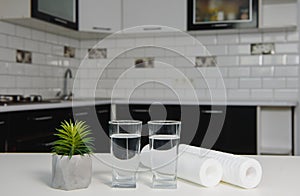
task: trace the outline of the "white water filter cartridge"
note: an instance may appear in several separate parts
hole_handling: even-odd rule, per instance
[[[238,186],[242,187],[247,189],[256,187],[260,183],[262,176],[262,168],[259,162],[255,159],[237,155],[230,154],[212,150],[181,144],[179,147],[179,152],[187,152],[193,154],[197,154],[200,156],[210,158],[217,160],[221,163],[223,170],[223,174],[222,181]]]

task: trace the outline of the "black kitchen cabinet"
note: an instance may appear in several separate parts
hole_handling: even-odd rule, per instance
[[[197,133],[191,143],[191,145],[204,147],[231,153],[238,154],[257,154],[256,131],[256,107],[246,106],[226,106],[228,107],[221,106],[217,106],[213,109],[211,109],[211,106],[200,106],[200,121]],[[225,114],[224,124],[222,126],[222,117],[218,117]],[[210,120],[211,122],[211,127],[208,127]],[[212,121],[212,118],[216,119]],[[221,127],[221,130],[218,128]]]
[[[110,105],[101,105],[94,107],[90,106],[86,107],[77,107],[73,108],[72,115],[72,119],[74,120],[78,120],[85,121],[90,128],[92,132],[92,137],[95,139],[94,144],[95,152],[100,153],[109,153],[110,151],[109,127],[108,123],[110,119],[110,114],[111,112]]]
[[[60,127],[62,121],[66,120],[69,121],[81,120],[85,121],[92,131],[92,135],[95,139],[95,152],[109,152],[108,122],[110,119],[110,105],[101,105],[96,107],[88,106],[68,108],[36,110],[8,113],[8,118],[17,123],[11,123],[9,129],[7,139],[8,148],[7,149],[8,152],[51,152],[52,148],[52,143],[57,139],[55,135],[56,129]],[[1,122],[1,116],[0,118],[0,124]]]
[[[60,126],[60,122],[68,118],[68,112],[63,109],[54,109],[52,110],[37,110],[17,112],[10,113],[9,116],[12,122],[17,122],[11,124],[8,137],[8,152],[51,152],[52,142],[56,139],[54,135],[56,131],[55,129]]]
[[[2,113],[4,114],[0,114],[0,152],[5,152],[7,149],[7,136],[9,128],[9,121],[8,117],[6,113]]]
[[[201,106],[195,105],[185,105],[181,106],[177,105],[151,105],[135,104],[125,105],[121,105],[117,105],[116,114],[117,119],[131,119],[140,120],[143,122],[143,126],[141,144],[142,147],[149,143],[147,135],[148,135],[148,131],[147,122],[150,120],[179,120],[182,122],[181,137],[181,143],[204,147],[231,153],[240,154],[257,154],[256,143],[256,106],[213,106],[205,105]]]

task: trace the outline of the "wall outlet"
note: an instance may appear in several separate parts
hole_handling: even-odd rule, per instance
[[[155,58],[153,57],[147,57],[143,58],[139,58],[135,59],[135,67],[138,68],[153,68],[154,66],[154,62]]]
[[[195,67],[215,67],[217,63],[216,58],[216,56],[197,56],[195,60]]]
[[[251,46],[251,54],[254,55],[266,55],[275,54],[275,44],[273,43],[252,43]]]

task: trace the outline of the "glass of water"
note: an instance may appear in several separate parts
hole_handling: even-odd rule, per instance
[[[140,145],[142,125],[142,121],[130,120],[114,120],[109,122],[109,127],[111,142],[112,167],[112,187],[121,188],[136,188],[136,174],[138,169],[139,163]]]
[[[152,178],[152,188],[160,188],[173,189],[177,188],[177,165],[178,147],[180,139],[181,125],[181,121],[161,120],[157,120],[155,121],[149,121],[148,123],[149,135],[150,155],[151,169],[153,177]]]

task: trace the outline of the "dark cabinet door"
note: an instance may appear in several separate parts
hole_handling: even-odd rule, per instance
[[[116,114],[117,119],[129,119],[140,120],[143,122],[143,126],[141,144],[142,147],[149,143],[148,138],[148,131],[147,122],[150,120],[162,120],[166,119],[171,120],[180,120],[182,123],[181,136],[180,143],[188,144],[236,154],[257,154],[256,139],[256,106],[215,106],[205,105],[201,106],[195,105],[185,105],[181,106],[177,105],[165,105],[163,110],[160,104],[156,106],[154,105],[132,104],[130,105],[117,105]]]
[[[7,151],[7,136],[9,128],[9,121],[8,114],[6,113],[4,113],[0,115],[0,152],[4,152]]]
[[[59,128],[61,121],[68,119],[68,113],[63,109],[58,109],[54,110],[39,110],[19,112],[15,112],[10,114],[10,119],[14,122],[18,123],[11,123],[8,140],[8,152],[51,152],[52,142],[57,138],[53,135],[56,131],[56,128]]]
[[[246,106],[230,106],[226,107],[222,106],[214,106],[214,109],[210,106],[200,106],[200,120],[198,129],[196,134],[191,144],[191,145],[204,147],[231,153],[240,154],[257,154],[256,139],[256,107]]]
[[[94,107],[90,106],[82,107],[77,107],[73,108],[72,113],[73,120],[84,121],[86,122],[92,132],[92,135],[91,135],[94,139],[94,146],[95,150],[94,151],[98,153],[108,153],[110,149],[110,141],[108,131],[109,133],[108,127],[108,123],[110,119],[110,105],[101,105]]]
[[[219,144],[218,148],[223,148],[227,152],[238,154],[257,154],[257,132],[256,123],[257,125],[256,118],[256,107],[246,106],[231,106],[227,108],[226,119],[224,123],[224,126],[222,131],[224,135],[223,136],[222,141],[224,145]]]

